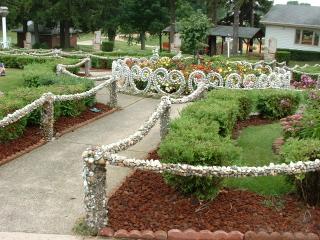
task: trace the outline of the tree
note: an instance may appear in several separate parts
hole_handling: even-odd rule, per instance
[[[240,9],[245,0],[235,0],[234,5],[234,14],[233,31],[233,42],[232,53],[233,55],[237,55],[238,54],[239,42],[239,21]]]
[[[120,27],[122,32],[131,34],[133,33],[137,33],[140,35],[141,49],[144,50],[145,46],[146,33],[150,31],[154,33],[158,32],[164,28],[169,22],[166,16],[168,11],[168,7],[166,4],[167,1],[161,0],[121,0],[120,5],[121,10],[121,14],[119,17],[120,21]]]
[[[183,42],[185,47],[188,49],[192,50],[194,54],[194,58],[199,55],[199,51],[204,48],[207,44],[208,30],[211,26],[210,19],[204,14],[199,11],[190,16],[190,17],[182,19],[179,23],[180,28],[181,26],[181,31],[180,31]]]

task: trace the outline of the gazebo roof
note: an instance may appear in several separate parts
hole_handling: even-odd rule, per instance
[[[51,28],[45,27],[41,25],[39,25],[39,33],[43,35],[55,35],[60,33],[60,29],[59,27],[55,27]],[[29,25],[27,31],[33,33],[34,33],[34,25],[33,23]],[[70,34],[77,33],[81,32],[81,30],[77,30],[77,29],[70,28]],[[20,28],[11,30],[14,32],[18,32],[22,33],[23,32],[23,28],[22,27]]]
[[[220,36],[225,37],[229,36],[232,37],[233,35],[233,26],[231,26],[217,25],[216,27],[210,28],[208,32],[210,36]],[[242,38],[251,39],[258,36],[260,34],[261,36],[261,32],[259,28],[249,27],[239,27],[239,37]],[[170,32],[170,25],[163,30],[163,32]],[[179,26],[175,27],[175,32],[179,32]]]

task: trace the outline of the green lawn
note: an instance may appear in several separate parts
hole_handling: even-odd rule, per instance
[[[279,163],[280,161],[279,157],[272,152],[272,145],[275,139],[281,136],[282,132],[281,127],[279,123],[257,126],[253,126],[244,128],[237,141],[237,145],[243,149],[243,161],[234,164],[245,166],[256,166],[269,165],[270,162]],[[287,193],[292,190],[292,186],[287,183],[284,176],[266,177],[261,177],[231,178],[225,180],[225,186],[235,188],[245,189],[265,195],[279,195]]]
[[[23,81],[24,83],[23,76],[23,70],[17,69],[6,68],[6,76],[4,76],[0,77],[0,91],[5,93],[6,92],[17,88],[18,87],[23,86]]]

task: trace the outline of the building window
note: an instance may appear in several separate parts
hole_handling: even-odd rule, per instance
[[[318,46],[319,44],[319,33],[311,30],[299,29],[297,29],[296,32],[295,38],[295,42],[296,44],[311,45]]]

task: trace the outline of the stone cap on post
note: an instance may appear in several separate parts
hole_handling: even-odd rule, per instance
[[[9,11],[8,12],[8,7],[2,6],[0,6],[0,16],[2,17],[6,17],[8,15]]]

